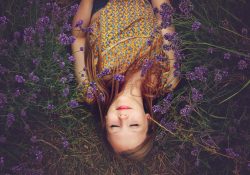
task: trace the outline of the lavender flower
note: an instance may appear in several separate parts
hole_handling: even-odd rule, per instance
[[[97,91],[97,89],[96,82],[92,81],[90,83],[90,88],[91,86],[93,91]]]
[[[33,37],[35,33],[35,31],[33,27],[28,27],[24,29],[24,33],[23,37],[24,41],[26,44],[30,44],[33,43]]]
[[[36,137],[35,135],[31,137],[30,140],[32,143],[36,143],[37,141],[37,135]]]
[[[232,148],[226,148],[225,150],[227,155],[233,157],[234,158],[239,157],[239,154],[234,152]]]
[[[38,66],[40,62],[38,59],[33,59],[32,62],[35,66]]]
[[[7,96],[5,94],[1,93],[0,94],[0,109],[2,109],[3,108],[6,103],[7,105]]]
[[[92,87],[88,87],[87,91],[86,96],[88,99],[94,99],[94,95],[93,88]]]
[[[96,76],[98,77],[99,78],[100,78],[111,73],[110,69],[106,68],[104,68],[104,70]]]
[[[34,72],[31,72],[29,75],[30,80],[34,82],[38,82],[40,80],[38,76],[34,75]]]
[[[105,102],[105,95],[103,93],[99,93],[98,98],[101,102]]]
[[[21,33],[17,31],[13,33],[13,38],[16,40],[20,38],[21,37]]]
[[[173,132],[174,131],[177,129],[177,122],[172,122],[174,121],[167,122],[165,118],[163,118],[160,122],[161,126],[162,125],[167,129]]]
[[[34,152],[35,158],[38,162],[41,162],[43,158],[43,152],[39,150],[35,150]]]
[[[239,70],[243,70],[247,68],[248,66],[247,62],[245,60],[241,59],[238,63],[238,68]]]
[[[75,60],[74,56],[70,55],[69,57],[68,55],[68,60],[72,62],[76,61]]]
[[[201,23],[199,21],[195,21],[192,25],[192,29],[193,31],[197,31],[201,26]]]
[[[65,23],[63,26],[63,30],[67,32],[71,31],[72,29],[72,28],[71,24]]]
[[[141,68],[142,72],[141,70],[141,76],[144,76],[147,72],[152,66],[153,64],[153,60],[146,59],[145,58],[144,63],[142,66],[142,70]]]
[[[16,75],[15,78],[16,82],[20,83],[24,83],[25,81],[26,80],[22,77],[24,76]]]
[[[72,100],[68,103],[69,107],[74,108],[78,107],[79,105],[79,104],[76,100]]]
[[[8,72],[8,69],[4,67],[0,64],[0,74],[3,75],[7,72]]]
[[[194,80],[198,80],[204,82],[208,79],[206,77],[207,71],[208,71],[206,67],[202,66],[197,66],[199,67],[195,67],[195,71],[194,72],[190,71],[186,73],[186,77],[187,79],[192,81]]]
[[[60,44],[64,45],[68,45],[72,44],[75,40],[76,39],[72,36],[68,36],[64,33],[60,33],[62,34],[59,34],[59,40]]]
[[[229,53],[224,53],[224,58],[225,60],[229,60],[231,56],[231,54]]]
[[[69,88],[67,87],[63,89],[63,97],[67,97],[69,94]]]
[[[243,34],[241,35],[247,36],[248,32],[247,28],[242,28],[241,33]]]
[[[27,116],[27,112],[26,112],[25,108],[23,108],[20,113],[21,118],[22,117],[26,117]]]
[[[44,32],[47,26],[48,28],[50,21],[50,20],[48,16],[43,16],[45,17],[41,17],[37,20],[36,27],[36,28],[39,33],[44,33]]]
[[[203,94],[199,92],[196,88],[191,88],[192,94],[192,100],[195,102],[201,101],[203,98]]]
[[[190,105],[185,105],[185,107],[180,110],[180,115],[184,116],[185,117],[189,116],[191,113],[193,109],[192,108]]]
[[[209,47],[207,51],[210,55],[211,54],[214,52],[214,48]]]
[[[60,80],[61,83],[65,84],[67,82],[67,78],[66,77],[62,77]]]
[[[1,135],[3,136],[0,136],[0,144],[2,144],[6,143],[6,139],[7,140],[5,136]]]
[[[67,149],[69,145],[69,143],[65,137],[62,137],[61,140],[62,140],[62,144],[64,149]]]
[[[182,14],[186,17],[190,17],[191,16],[191,12],[193,9],[193,5],[190,0],[182,0],[179,5],[179,8]]]
[[[6,124],[9,129],[13,124],[15,122],[15,118],[13,114],[12,113],[8,113],[7,116]]]
[[[159,9],[156,7],[154,7],[153,10],[154,14],[155,14],[159,13]]]
[[[223,79],[223,78],[228,76],[228,72],[226,71],[224,71],[219,69],[215,69],[214,81],[218,83],[219,82]]]
[[[78,20],[76,23],[75,27],[81,27],[83,24],[83,20]]]
[[[6,25],[8,20],[6,16],[1,16],[0,19],[0,26],[2,26]]]
[[[160,5],[160,9],[161,7],[159,14],[161,15],[162,23],[161,21],[161,26],[162,28],[166,28],[170,26],[172,23],[172,18],[174,11],[174,9],[167,3],[163,3]]]
[[[198,155],[200,151],[196,146],[191,152],[191,155],[195,156],[199,156]]]
[[[119,74],[115,74],[114,77],[114,79],[121,82],[124,81],[124,77],[125,79],[124,75]]]
[[[48,110],[52,110],[56,107],[52,104],[48,104],[47,108]]]

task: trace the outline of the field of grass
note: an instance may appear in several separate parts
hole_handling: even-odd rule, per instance
[[[249,110],[250,92],[249,86],[250,42],[249,0],[235,0],[180,0],[174,1],[174,6],[173,22],[177,30],[176,46],[180,54],[178,64],[182,81],[175,91],[169,96],[158,99],[154,107],[156,119],[162,125],[157,128],[157,136],[152,150],[144,161],[136,161],[121,159],[115,156],[105,147],[101,135],[100,124],[96,116],[96,106],[91,106],[77,101],[77,92],[74,74],[74,61],[71,56],[70,44],[73,42],[71,21],[77,9],[78,1],[7,0],[0,4],[0,174],[41,175],[95,175],[99,174],[112,175],[227,175],[245,175],[250,174],[250,126]]]

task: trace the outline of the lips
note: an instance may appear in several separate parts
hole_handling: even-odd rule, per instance
[[[115,110],[119,110],[132,109],[128,106],[122,105],[124,106],[120,106]]]

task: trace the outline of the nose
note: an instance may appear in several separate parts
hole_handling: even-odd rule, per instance
[[[126,114],[120,114],[117,116],[121,119],[127,119],[128,117],[128,115]]]

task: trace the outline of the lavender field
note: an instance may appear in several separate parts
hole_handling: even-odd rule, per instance
[[[108,151],[101,136],[100,122],[97,118],[97,107],[78,101],[78,92],[74,72],[74,58],[70,47],[75,39],[71,34],[72,30],[78,26],[70,26],[80,1],[40,0],[2,0],[0,6],[0,171],[0,175],[94,175],[98,174],[113,175],[233,175],[250,175],[250,81],[249,77],[250,51],[250,0],[177,0],[173,2],[174,12],[162,11],[167,18],[173,17],[173,23],[176,29],[176,33],[167,37],[172,40],[175,51],[177,73],[181,78],[181,82],[174,91],[157,100],[153,107],[155,118],[159,124],[153,148],[144,161],[120,160]]]

